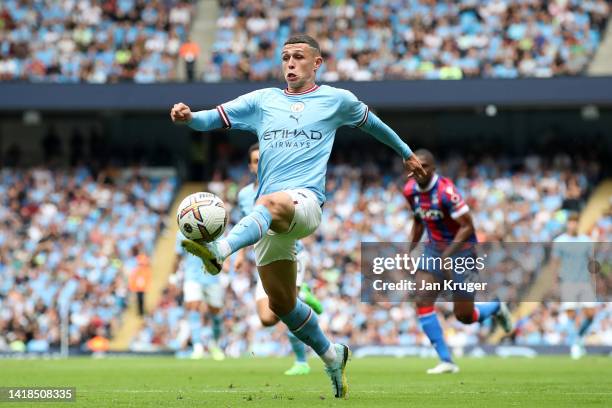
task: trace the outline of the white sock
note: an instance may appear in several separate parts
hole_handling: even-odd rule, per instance
[[[223,258],[227,258],[232,252],[231,246],[229,244],[226,239],[223,239],[218,241],[215,243],[220,254]]]
[[[328,349],[324,354],[320,356],[326,365],[330,365],[336,361],[337,355],[335,345],[334,343],[330,343],[330,347]]]

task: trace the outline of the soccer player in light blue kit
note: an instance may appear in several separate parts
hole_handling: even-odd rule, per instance
[[[301,242],[297,240],[295,249],[296,255],[297,272],[296,285],[301,299],[319,315],[322,311],[322,306],[304,282],[304,274],[308,264],[308,256]],[[270,310],[268,297],[259,278],[258,277],[255,294],[257,314],[263,326],[268,327],[276,325],[280,320],[278,316]],[[303,375],[311,373],[307,361],[305,344],[288,330],[288,338],[296,358],[295,362],[292,367],[285,371],[285,375]],[[256,200],[256,195],[259,183],[255,180],[241,189],[237,196],[237,203],[242,217],[246,216],[251,213]],[[251,173],[256,177],[259,159],[259,144],[257,143],[248,148],[248,166]],[[237,252],[234,265],[234,270],[240,270],[247,265],[246,259],[247,247]]]
[[[202,273],[202,264],[197,258],[182,256],[185,252],[179,244],[182,239],[180,231],[177,235],[177,266],[175,270],[183,272],[184,279],[183,284],[183,295],[184,305],[191,334],[191,341],[193,346],[192,359],[200,359],[204,357],[204,345],[202,341],[202,319],[203,305],[207,304],[207,313],[212,325],[212,337],[208,343],[208,350],[212,358],[218,361],[222,360],[226,357],[219,345],[219,341],[222,334],[222,309],[224,301],[223,288],[217,276]]]
[[[312,348],[323,361],[336,398],[348,398],[346,366],[350,353],[348,346],[331,342],[320,328],[316,314],[297,297],[295,242],[313,233],[320,223],[325,196],[325,174],[336,131],[341,126],[357,126],[392,148],[403,158],[408,174],[425,175],[418,159],[394,131],[385,124],[349,91],[315,84],[316,72],[323,62],[318,43],[308,35],[295,35],[285,42],[282,51],[282,71],[288,89],[269,88],[251,92],[219,106],[215,109],[192,113],[190,108],[182,103],[174,104],[169,115],[175,123],[186,124],[195,130],[206,131],[222,127],[251,131],[258,136],[260,148],[257,200],[252,212],[235,225],[226,237],[204,245],[188,240],[183,241],[184,249],[201,258],[207,271],[214,274],[220,271],[224,260],[233,253],[254,244],[259,275],[269,299],[269,307],[288,327],[294,335]]]
[[[562,307],[573,324],[572,343],[570,351],[572,359],[580,359],[586,352],[584,346],[584,339],[594,319],[597,304],[596,300],[595,285],[589,269],[594,256],[594,245],[588,236],[579,233],[579,213],[570,213],[567,222],[567,231],[554,239],[552,254],[552,264],[558,278]],[[582,320],[578,326],[577,313],[578,309],[582,309]]]

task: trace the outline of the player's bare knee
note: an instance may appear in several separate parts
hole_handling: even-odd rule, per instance
[[[273,218],[279,212],[280,208],[278,201],[278,200],[275,199],[273,195],[269,194],[270,195],[265,195],[260,197],[256,202],[256,205],[262,205],[266,207],[270,212]]]
[[[259,315],[259,316],[262,326],[266,327],[270,327],[276,325],[280,319],[279,318],[279,317],[272,312],[271,311],[268,313],[264,313]]]
[[[433,297],[429,296],[417,296],[416,305],[418,307],[431,307],[434,305],[434,301]]]
[[[290,200],[289,196],[282,192],[280,193],[274,193],[262,196],[256,202],[257,205],[263,205],[269,210],[272,217],[273,221],[277,221],[287,219],[290,214],[292,219],[292,210],[287,200]],[[286,195],[288,197],[283,197]]]
[[[461,312],[457,312],[457,310],[454,314],[458,321],[462,323],[467,324],[473,323],[473,313]]]
[[[432,294],[428,292],[422,292],[417,294],[416,302],[416,307],[418,308],[433,307],[435,302],[435,299],[434,294]]]
[[[278,316],[282,316],[286,315],[292,311],[295,307],[296,302],[295,298],[288,298],[281,295],[278,299],[269,298],[269,306],[271,311]]]

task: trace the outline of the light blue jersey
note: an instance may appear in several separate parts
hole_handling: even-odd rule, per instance
[[[557,237],[554,241],[552,256],[559,259],[560,263],[559,270],[559,278],[562,283],[579,282],[590,282],[591,278],[588,268],[589,261],[594,257],[594,245],[588,236],[584,235],[572,236],[565,233]]]
[[[240,218],[244,217],[252,212],[253,207],[256,200],[257,190],[255,187],[254,183],[250,183],[241,189],[238,193],[237,197],[237,201],[240,212]]]
[[[176,253],[181,255],[181,267],[184,272],[184,282],[191,281],[197,282],[203,285],[213,284],[218,282],[218,275],[212,275],[203,271],[202,261],[198,258],[189,254],[181,247],[180,243],[184,238],[180,231],[177,233],[176,248]]]
[[[240,218],[244,217],[249,214],[252,210],[256,199],[257,190],[255,187],[254,183],[250,183],[239,191],[237,197],[237,201],[240,212]],[[303,245],[299,239],[296,243],[296,253],[298,253],[304,249]]]
[[[321,86],[314,85],[310,90],[295,95],[277,88],[266,88],[249,93],[216,107],[226,127],[250,131],[258,135],[260,150],[258,170],[259,186],[256,197],[266,194],[290,189],[307,188],[313,191],[321,204],[325,201],[325,179],[328,161],[332,148],[336,131],[341,126],[362,126],[368,118],[368,108],[349,91],[325,85]]]

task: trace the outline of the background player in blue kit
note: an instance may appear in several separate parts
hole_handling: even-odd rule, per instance
[[[248,164],[250,172],[255,176],[255,181],[247,185],[240,190],[237,197],[237,202],[242,218],[251,212],[254,205],[258,185],[257,178],[257,170],[259,159],[259,143],[251,145],[248,151]],[[300,241],[296,241],[297,274],[296,283],[301,299],[319,315],[322,311],[322,305],[310,291],[307,284],[303,280],[308,261],[308,256]],[[275,325],[280,321],[279,317],[270,310],[268,297],[259,278],[257,280],[255,297],[257,312],[263,326],[269,327]],[[305,375],[311,371],[307,361],[305,344],[288,330],[288,338],[296,358],[295,364],[284,373],[288,375]],[[235,270],[243,269],[247,264],[247,247],[237,252],[234,265]]]
[[[223,127],[246,130],[257,134],[260,146],[260,159],[258,167],[259,184],[254,209],[236,225],[225,238],[203,245],[187,240],[182,243],[186,249],[203,260],[207,271],[218,274],[226,257],[245,247],[255,244],[256,260],[261,281],[268,296],[270,309],[287,325],[294,335],[312,348],[322,358],[336,398],[345,398],[349,395],[345,371],[350,352],[346,345],[331,343],[319,326],[317,317],[310,307],[297,298],[296,283],[295,241],[313,233],[320,223],[325,196],[325,176],[336,130],[345,125],[359,127],[394,149],[403,159],[408,172],[421,176],[425,174],[418,159],[394,131],[386,125],[349,91],[315,84],[316,72],[323,62],[318,42],[306,35],[296,35],[285,41],[282,52],[282,71],[288,89],[268,88],[249,93],[221,105],[215,109],[192,113],[190,108],[182,102],[174,105],[170,113],[172,120],[202,131]]]
[[[594,279],[588,268],[594,257],[594,244],[587,235],[579,234],[579,213],[570,213],[568,217],[566,232],[555,238],[552,253],[552,263],[556,274],[562,306],[571,322],[570,330],[571,344],[570,352],[573,359],[580,359],[586,352],[584,345],[584,339],[594,319],[597,305]],[[581,320],[578,322],[578,313],[582,310]]]
[[[433,154],[427,150],[422,149],[415,152],[425,170],[425,175],[417,174],[406,183],[403,193],[415,215],[411,235],[411,252],[421,240],[424,231],[427,231],[429,242],[425,247],[426,256],[444,259],[461,254],[472,256],[470,252],[465,254],[465,243],[473,244],[477,242],[473,223],[469,208],[451,180],[437,175]],[[460,370],[454,363],[445,341],[443,332],[433,306],[438,295],[438,291],[431,291],[420,295],[416,302],[418,318],[422,328],[434,347],[441,361],[437,366],[426,371],[430,374],[455,373]],[[454,313],[458,320],[466,324],[482,322],[492,315],[496,316],[506,332],[510,332],[512,325],[509,312],[505,304],[498,301],[474,303],[473,294],[463,293],[453,293]],[[448,278],[443,270],[417,270],[416,282],[435,282]],[[452,279],[456,280],[464,275],[454,274]]]
[[[200,359],[204,357],[204,347],[202,336],[203,315],[205,312],[212,327],[212,336],[207,345],[211,357],[215,360],[221,361],[226,357],[219,345],[223,327],[222,316],[222,309],[224,301],[224,290],[218,276],[203,274],[201,262],[196,258],[189,256],[182,256],[186,253],[179,244],[183,237],[180,231],[177,235],[177,252],[176,261],[178,266],[174,269],[183,275],[183,299],[191,334],[191,340],[193,347],[191,358]],[[206,304],[206,310],[203,309]]]

